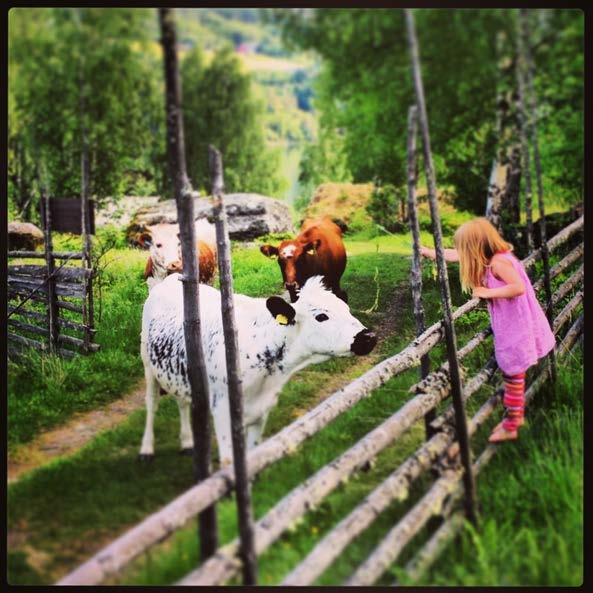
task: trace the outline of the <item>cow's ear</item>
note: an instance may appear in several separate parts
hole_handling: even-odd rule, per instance
[[[140,234],[137,238],[137,240],[141,247],[145,248],[149,248],[152,244],[152,237],[150,233],[145,232]]]
[[[317,250],[321,242],[320,239],[317,239],[313,241],[308,243],[305,247],[305,252],[310,255],[316,255]]]
[[[279,253],[278,248],[271,245],[264,245],[260,246],[260,251],[265,255],[268,257],[273,258],[277,258]]]
[[[271,314],[280,325],[293,325],[296,312],[294,308],[282,298],[277,296],[267,298],[266,305]]]

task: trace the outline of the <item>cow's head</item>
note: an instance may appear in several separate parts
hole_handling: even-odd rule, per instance
[[[167,274],[178,272],[182,272],[182,267],[179,236],[179,228],[177,224],[165,223],[154,225],[148,227],[148,237],[144,240],[143,244],[149,247],[154,267]]]
[[[321,241],[317,240],[306,243],[296,240],[284,240],[279,246],[265,245],[260,246],[260,251],[268,257],[278,260],[282,274],[285,287],[288,291],[290,296],[291,302],[296,302],[298,297],[298,292],[304,279],[303,270],[314,268],[312,258],[317,258],[317,249]]]
[[[269,297],[266,302],[268,309],[279,324],[293,327],[298,334],[298,347],[309,355],[317,355],[319,360],[333,356],[366,355],[372,351],[377,342],[377,337],[372,331],[364,327],[351,313],[347,304],[326,289],[321,276],[316,276],[307,280],[301,290],[298,301],[291,304],[278,296]]]

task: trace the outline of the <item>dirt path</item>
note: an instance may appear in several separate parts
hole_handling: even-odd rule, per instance
[[[13,454],[8,456],[8,483],[14,482],[24,474],[47,463],[56,458],[71,455],[80,449],[101,432],[113,428],[128,418],[130,414],[144,405],[145,387],[144,380],[141,380],[133,390],[123,397],[102,408],[88,412],[76,414],[63,425],[49,431],[42,433],[33,441],[22,446]]]

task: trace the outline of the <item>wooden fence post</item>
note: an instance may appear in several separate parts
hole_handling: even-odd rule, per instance
[[[91,269],[90,255],[91,251],[90,234],[90,218],[88,208],[89,177],[88,142],[85,117],[85,82],[84,67],[85,61],[84,51],[80,55],[78,76],[79,92],[79,113],[81,140],[81,218],[82,258],[82,268]],[[92,279],[90,277],[83,280],[82,310],[83,324],[85,328],[83,334],[83,352],[87,354],[90,350],[91,333],[90,328],[94,326],[93,312]],[[74,8],[75,19],[80,32],[82,32],[81,8]]]
[[[523,171],[525,183],[525,202],[527,234],[527,247],[529,254],[534,250],[533,227],[532,202],[531,165],[528,132],[528,125],[525,103],[525,57],[523,47],[522,33],[517,25],[517,49],[516,72],[518,91],[518,113],[521,149],[522,151]]]
[[[243,420],[243,395],[236,323],[234,309],[233,285],[229,237],[226,212],[223,200],[224,185],[221,153],[210,144],[209,149],[209,164],[214,202],[213,209],[216,229],[218,261],[220,280],[222,317],[225,346],[232,439],[236,497],[240,539],[240,554],[243,565],[243,584],[248,585],[257,585],[257,565],[255,547],[250,482],[248,478]]]
[[[429,131],[421,72],[418,47],[413,14],[410,9],[405,9],[405,15],[413,78],[423,143],[424,160],[436,253],[437,264],[443,309],[443,323],[448,357],[452,399],[455,412],[455,426],[457,438],[459,442],[465,490],[465,511],[468,518],[474,525],[477,521],[475,493],[475,488],[466,418],[462,395],[461,379],[457,357],[456,335],[452,317],[452,310],[449,283],[442,242],[442,233],[436,193],[436,181],[431,152]]]
[[[58,317],[59,313],[56,301],[57,298],[55,290],[55,277],[52,276],[55,266],[51,233],[51,220],[50,199],[43,179],[40,175],[40,185],[41,199],[43,204],[44,222],[44,243],[47,280],[47,296],[48,318],[48,347],[50,353],[58,353]]]
[[[417,205],[415,193],[416,189],[416,150],[417,128],[417,105],[411,105],[408,112],[407,165],[407,196],[409,224],[413,239],[413,259],[410,277],[416,327],[416,336],[420,336],[425,330],[424,311],[422,301],[422,278],[420,244],[420,231],[417,213]],[[436,416],[436,410],[432,409],[425,416],[425,430],[427,439],[434,435],[434,430],[431,425]],[[420,378],[424,379],[430,372],[430,358],[428,352],[421,357]]]
[[[546,297],[546,315],[551,326],[554,318],[550,277],[549,251],[547,243],[545,213],[543,191],[542,175],[537,126],[537,101],[533,81],[535,67],[529,44],[529,31],[528,14],[526,9],[520,9],[520,50],[523,54],[520,58],[525,69],[524,74],[526,82],[529,107],[527,117],[532,143],[538,199],[540,240],[544,273],[544,286]],[[556,382],[556,371],[555,352],[553,349],[549,355],[550,368],[552,381]]]
[[[196,482],[204,481],[210,474],[210,462],[211,452],[209,396],[201,335],[199,296],[199,255],[195,243],[193,190],[187,176],[181,107],[181,91],[176,50],[176,36],[173,11],[167,8],[160,8],[159,12],[163,51],[166,87],[167,149],[177,208],[183,265],[184,332],[188,378],[191,389],[192,405],[192,426],[194,437],[194,466]],[[213,554],[217,547],[216,509],[214,505],[203,510],[199,516],[199,526],[201,555],[202,561]]]

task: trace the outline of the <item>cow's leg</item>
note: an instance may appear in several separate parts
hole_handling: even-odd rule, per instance
[[[232,442],[230,416],[229,404],[227,395],[225,391],[224,395],[213,393],[213,400],[217,402],[212,407],[215,431],[218,447],[220,462],[220,466],[223,467],[232,464],[233,459],[232,450]]]
[[[247,450],[249,450],[261,443],[261,436],[263,433],[269,412],[266,412],[265,414],[253,423],[246,427],[246,436]]]
[[[146,418],[145,428],[139,455],[140,461],[149,461],[153,459],[154,455],[154,417],[158,404],[157,399],[159,391],[159,386],[150,369],[145,365],[146,395],[145,394]]]
[[[180,442],[181,448],[180,453],[184,455],[192,455],[194,445],[190,414],[191,410],[191,399],[184,397],[176,397],[180,415]]]

